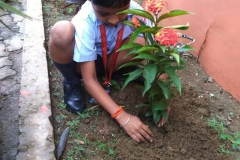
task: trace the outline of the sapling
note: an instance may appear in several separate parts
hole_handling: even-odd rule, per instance
[[[152,116],[156,125],[163,116],[166,121],[168,118],[168,107],[170,106],[175,93],[176,88],[181,95],[181,82],[176,72],[176,71],[187,67],[184,61],[177,53],[192,50],[194,49],[187,45],[180,48],[176,47],[176,45],[181,35],[177,30],[188,30],[189,24],[184,25],[164,26],[159,25],[161,21],[167,18],[179,16],[193,13],[181,10],[173,10],[160,15],[162,8],[167,4],[167,0],[145,0],[142,7],[146,10],[132,9],[128,9],[121,12],[118,14],[135,14],[131,22],[125,21],[124,23],[136,29],[132,35],[129,43],[122,46],[119,50],[123,50],[130,49],[129,53],[126,55],[134,55],[133,60],[145,60],[144,64],[136,61],[127,63],[121,66],[120,68],[130,66],[141,66],[130,73],[123,86],[122,90],[132,81],[142,77],[144,78],[144,85],[142,93],[142,96],[148,94],[149,104],[141,104],[137,106],[144,106],[149,107],[149,111],[146,114],[146,116]],[[145,45],[133,43],[140,33],[145,39]],[[161,78],[166,74],[168,78]],[[151,23],[146,24],[147,22]]]

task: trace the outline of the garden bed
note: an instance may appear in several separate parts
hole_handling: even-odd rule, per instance
[[[133,159],[144,160],[149,159],[154,160],[159,159],[163,160],[178,159],[183,159],[196,160],[205,159],[232,160],[240,158],[239,146],[233,150],[232,143],[228,140],[224,140],[219,138],[220,129],[218,124],[222,124],[227,129],[223,132],[232,135],[239,134],[240,112],[240,104],[220,87],[206,74],[194,57],[186,57],[185,59],[189,67],[186,70],[179,72],[183,87],[182,95],[177,95],[174,99],[171,105],[172,109],[170,115],[169,120],[163,128],[159,128],[153,123],[151,119],[146,119],[142,114],[145,108],[135,108],[134,106],[140,103],[146,102],[147,98],[141,97],[141,91],[137,86],[139,84],[132,83],[126,87],[123,91],[117,90],[112,90],[111,97],[120,105],[124,105],[127,112],[137,115],[150,127],[153,132],[153,142],[136,144],[119,126],[116,122],[112,120],[108,113],[99,106],[93,106],[88,103],[88,108],[82,115],[75,115],[68,112],[64,109],[62,82],[62,76],[56,69],[48,57],[49,63],[49,69],[54,131],[56,145],[61,134],[66,127],[70,127],[70,131],[65,151],[62,156],[62,159],[70,160],[73,159],[89,159],[93,160],[108,159]],[[60,20],[70,20],[74,13],[75,7],[73,6],[63,9],[64,1],[58,0],[44,0],[43,5],[46,45],[48,41],[49,32],[54,23]],[[119,80],[119,84],[123,84],[123,80]]]

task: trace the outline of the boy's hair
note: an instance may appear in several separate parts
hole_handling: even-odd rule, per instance
[[[96,5],[108,8],[120,8],[128,5],[130,1],[131,0],[91,0],[94,5]]]

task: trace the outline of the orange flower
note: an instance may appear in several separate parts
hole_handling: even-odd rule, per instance
[[[158,13],[162,10],[163,6],[165,6],[167,4],[167,0],[145,0],[143,3],[143,8],[148,11],[155,12],[153,13]]]
[[[135,29],[136,28],[140,26],[140,23],[137,17],[135,16],[134,16],[131,21],[134,25]]]
[[[179,33],[176,31],[172,29],[165,28],[160,30],[156,33],[155,37],[155,41],[159,42],[160,44],[165,45],[169,47],[171,44],[172,46],[176,45],[176,44],[179,40]]]

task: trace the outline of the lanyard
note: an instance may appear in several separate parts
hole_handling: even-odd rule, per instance
[[[109,73],[107,73],[107,44],[106,29],[104,24],[100,25],[101,40],[102,48],[102,58],[104,67],[105,75],[105,80],[103,84],[108,86],[112,84],[110,84],[112,74],[115,66],[116,61],[118,56],[118,52],[116,51],[120,48],[122,41],[123,32],[124,28],[124,24],[120,30],[119,30],[115,47],[112,54],[114,54],[113,55],[110,67]]]

